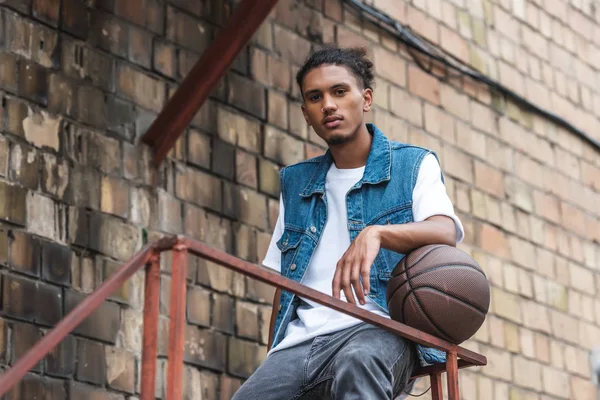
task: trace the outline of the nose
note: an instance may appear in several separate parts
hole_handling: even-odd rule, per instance
[[[323,104],[322,108],[324,113],[328,114],[333,112],[337,110],[337,105],[334,100],[332,96],[326,94],[323,98]]]

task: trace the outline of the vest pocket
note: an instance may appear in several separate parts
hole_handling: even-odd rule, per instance
[[[295,270],[295,266],[292,268],[294,262],[296,257],[297,249],[302,239],[303,235],[302,233],[288,229],[284,229],[284,231],[280,239],[276,242],[277,246],[281,252],[281,272],[283,276],[287,276],[290,274],[290,270]]]

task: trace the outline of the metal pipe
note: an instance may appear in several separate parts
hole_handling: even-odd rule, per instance
[[[159,306],[160,294],[160,253],[155,251],[150,258],[150,262],[146,270],[144,300],[143,339],[142,365],[141,378],[141,391],[140,396],[141,400],[155,400],[156,364],[158,336]]]
[[[208,97],[210,93],[217,85],[235,59],[276,4],[278,0],[243,0],[237,7],[224,28],[220,30],[214,42],[206,49],[201,57],[179,86],[174,94],[152,124],[144,136],[143,141],[153,146],[155,151],[155,166],[159,165]]]
[[[168,354],[167,391],[166,400],[180,400],[182,397],[182,389],[185,327],[186,307],[187,247],[182,241],[174,246],[172,267],[170,309],[169,345]]]

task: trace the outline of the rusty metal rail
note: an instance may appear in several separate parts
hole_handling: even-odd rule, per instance
[[[438,365],[418,370],[412,377],[430,375],[434,394],[442,393],[441,374],[447,371],[449,400],[459,400],[458,381],[458,368],[485,365],[487,361],[484,356],[392,320],[377,315],[317,291],[270,271],[184,236],[174,236],[161,239],[145,247],[137,253],[76,307],[7,371],[0,376],[0,398],[10,390],[39,362],[137,271],[145,266],[146,270],[144,299],[143,344],[141,386],[141,400],[154,400],[160,289],[160,253],[173,249],[168,357],[167,388],[167,400],[181,399],[185,326],[187,252],[193,254],[252,278],[309,299],[400,335],[420,344],[447,352],[447,361],[445,365]]]

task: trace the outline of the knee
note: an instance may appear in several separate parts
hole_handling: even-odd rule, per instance
[[[370,352],[362,350],[359,348],[354,348],[345,350],[338,358],[336,365],[336,371],[338,374],[351,375],[360,375],[364,376],[364,372],[368,371],[373,374],[377,371],[384,371],[387,369],[384,362],[377,355]]]

